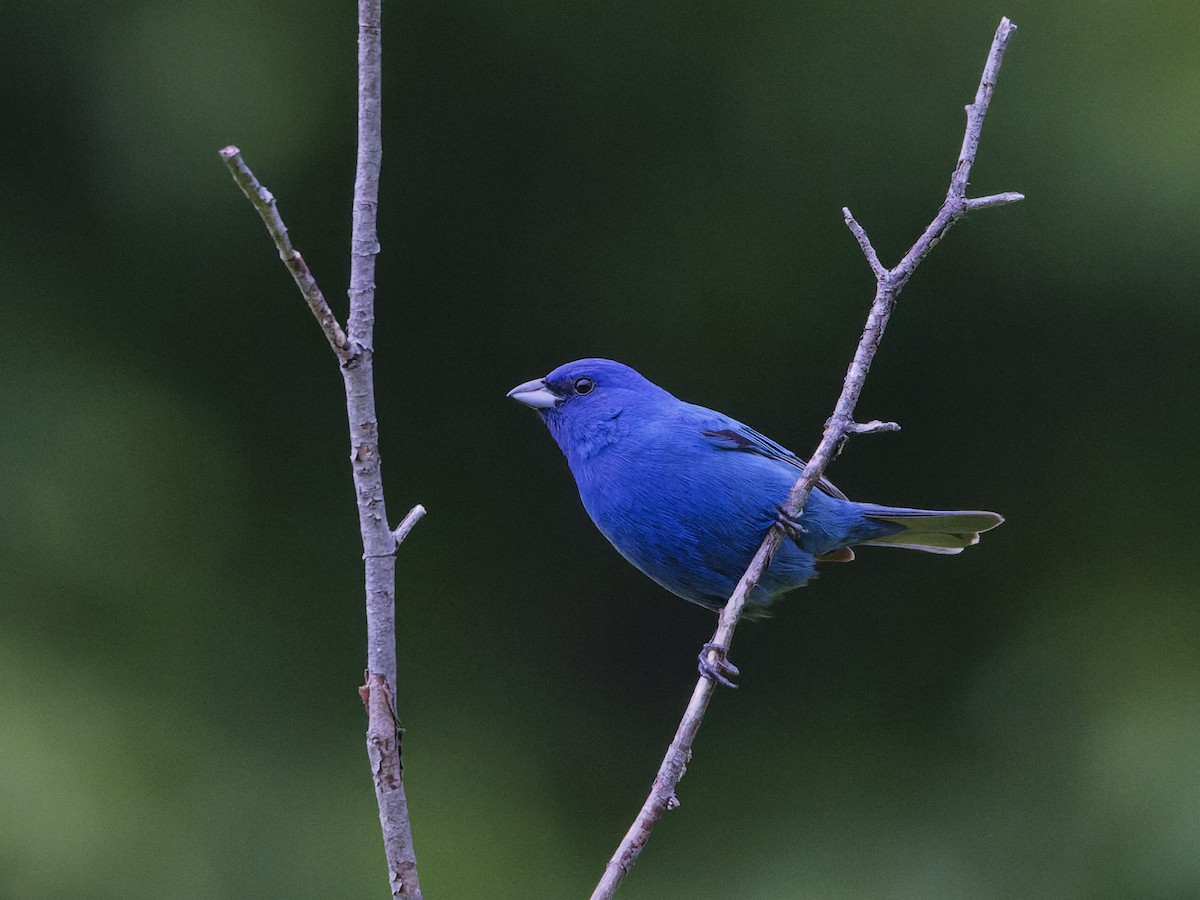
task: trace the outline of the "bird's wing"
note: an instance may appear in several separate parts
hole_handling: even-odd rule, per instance
[[[786,448],[748,426],[721,414],[706,410],[711,416],[709,421],[701,423],[701,434],[716,447],[722,450],[750,453],[786,463],[800,471],[804,470],[806,463]],[[824,493],[843,500],[850,499],[826,478],[821,478],[817,485]]]

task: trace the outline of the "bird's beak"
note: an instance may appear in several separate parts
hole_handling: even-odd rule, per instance
[[[561,399],[549,389],[544,379],[539,378],[521,384],[509,391],[506,396],[535,409],[551,409],[557,406]]]

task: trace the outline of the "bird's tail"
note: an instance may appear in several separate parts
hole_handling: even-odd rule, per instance
[[[1004,522],[1004,518],[997,513],[986,511],[944,511],[884,506],[868,503],[859,503],[860,511],[868,520],[901,527],[899,531],[869,540],[865,544],[918,550],[943,554],[955,554],[978,542],[980,533],[990,530]]]

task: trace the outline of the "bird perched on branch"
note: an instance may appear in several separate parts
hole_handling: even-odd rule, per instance
[[[852,561],[854,545],[876,545],[955,555],[1004,519],[988,511],[941,511],[853,502],[824,478],[810,494],[798,520],[789,518],[781,505],[806,465],[795,454],[740,422],[721,413],[677,399],[629,367],[605,358],[576,360],[512,389],[507,396],[537,410],[565,455],[583,503],[593,522],[623,557],[656,582],[686,600],[714,610],[723,607],[771,526],[780,523],[787,537],[748,600],[746,616],[762,617],[776,595],[805,585],[819,561]],[[728,684],[720,672],[714,672],[701,653],[701,671]]]

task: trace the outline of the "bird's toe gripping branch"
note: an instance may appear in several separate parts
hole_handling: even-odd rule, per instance
[[[799,541],[802,535],[806,534],[807,530],[801,523],[802,511],[798,514],[793,516],[782,505],[778,505],[776,509],[775,523],[780,527],[785,535],[792,541]]]
[[[735,690],[738,686],[729,678],[740,676],[740,670],[727,657],[729,648],[724,645],[710,642],[704,644],[698,659],[698,670],[700,675],[721,685]],[[710,661],[709,656],[710,651],[715,655],[715,659]]]

